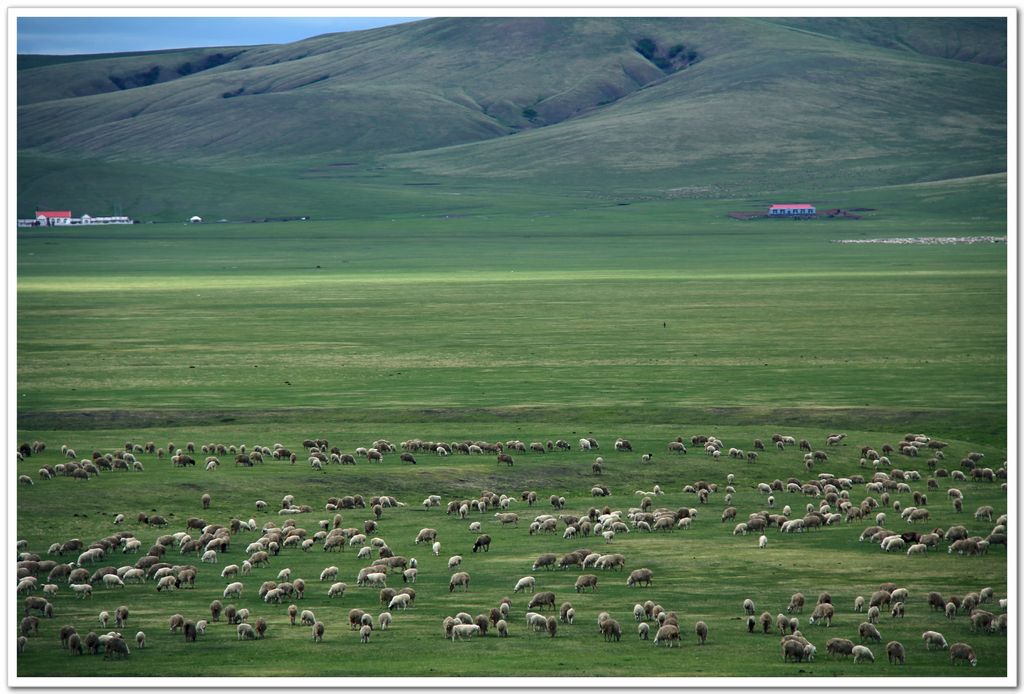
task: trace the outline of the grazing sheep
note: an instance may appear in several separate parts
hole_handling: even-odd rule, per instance
[[[600,629],[606,642],[614,641],[617,642],[621,640],[621,626],[616,620],[609,618],[600,623]],[[676,629],[677,637],[678,640],[678,629]]]
[[[899,641],[889,641],[886,646],[886,651],[889,663],[892,664],[904,665],[906,654],[904,646]]]
[[[679,641],[679,628],[675,625],[663,625],[657,630],[653,643],[656,647],[660,643],[667,643],[669,647],[674,647]]]
[[[627,579],[626,586],[631,587],[637,585],[643,584],[649,587],[654,573],[649,568],[641,568],[632,571]]]
[[[697,636],[699,645],[704,645],[706,641],[708,633],[708,628],[707,624],[703,621],[698,621],[695,625],[695,632]]]
[[[861,645],[855,645],[852,650],[853,660],[854,663],[858,663],[863,661],[874,662],[874,656],[871,650],[865,646]]]
[[[451,629],[451,638],[453,642],[457,640],[465,639],[469,639],[480,634],[480,627],[476,624],[455,624]]]
[[[469,581],[470,583],[470,575],[466,572],[458,572],[451,576],[449,584],[449,592],[453,592],[457,586],[462,586],[463,591],[468,591]]]
[[[598,578],[596,575],[588,574],[584,574],[577,578],[575,585],[576,592],[585,592],[585,589],[589,587],[596,592],[597,588],[597,582]]]
[[[549,569],[556,563],[557,558],[555,554],[551,553],[546,553],[539,556],[532,566],[532,570],[542,567]]]
[[[826,627],[830,627],[832,619],[834,615],[834,607],[829,603],[819,603],[815,608],[809,620],[810,624],[825,622]]]
[[[115,655],[118,657],[128,657],[130,651],[126,643],[120,635],[107,639],[105,646],[104,659],[108,659]]]
[[[540,608],[546,605],[550,605],[553,610],[555,607],[555,594],[550,591],[544,591],[546,592],[537,593],[532,597],[527,606],[527,609],[531,610],[535,608]]]
[[[748,598],[743,601],[742,607],[746,615],[752,615],[755,613],[756,609],[754,602]]]
[[[232,582],[224,589],[222,598],[235,597],[240,598],[243,590],[243,584],[240,582]]]
[[[791,599],[787,608],[787,613],[792,613],[796,611],[802,612],[805,602],[805,596],[799,592],[790,597]],[[752,615],[752,611],[747,613]]]
[[[534,591],[536,579],[532,576],[527,576],[518,580],[514,588],[514,593],[524,592],[527,588],[532,595]]]
[[[843,656],[852,655],[855,644],[850,640],[843,638],[832,638],[827,641],[826,646],[826,653],[830,655],[839,656]]]
[[[462,555],[456,555],[451,557],[448,561],[448,568],[449,570],[461,565],[462,559]]]
[[[75,595],[83,599],[92,597],[92,586],[89,584],[70,584],[69,587]]]
[[[865,599],[861,596],[856,596],[854,603],[854,612],[863,612],[865,605]]]
[[[972,647],[965,643],[953,643],[949,648],[951,664],[955,664],[961,660],[969,663],[974,668],[977,664],[977,657]]]
[[[875,625],[869,622],[863,622],[858,626],[858,631],[861,641],[867,641],[872,640],[881,643],[881,636]]]
[[[947,649],[949,647],[944,637],[941,633],[933,631],[927,631],[922,633],[922,638],[925,642],[926,650],[931,650],[933,646],[943,649]]]

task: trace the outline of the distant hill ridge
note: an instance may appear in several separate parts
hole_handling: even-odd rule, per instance
[[[211,48],[65,59],[20,57],[18,74],[18,154],[36,170],[49,168],[51,159],[173,164],[224,170],[257,164],[266,171],[343,162],[429,176],[467,176],[598,185],[716,186],[723,191],[804,185],[889,184],[1005,171],[1006,33],[1002,19],[910,18],[719,19],[713,18],[460,18],[427,20],[363,31],[319,36],[289,44]]]

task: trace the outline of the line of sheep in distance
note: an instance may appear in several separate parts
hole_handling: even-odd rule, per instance
[[[48,556],[78,555],[74,562],[46,559],[18,541],[17,593],[26,595],[16,648],[20,655],[39,631],[39,616],[52,619],[61,582],[75,598],[92,598],[94,584],[109,590],[152,581],[157,592],[193,587],[200,574],[209,574],[240,532],[260,534],[244,548],[247,558],[218,572],[227,583],[222,599],[240,599],[252,589],[236,579],[270,567],[271,558],[320,547],[324,553],[358,547],[356,558],[372,562],[357,573],[356,586],[379,589],[380,615],[352,608],[347,623],[365,644],[375,630],[389,630],[397,612],[415,607],[417,560],[396,555],[380,534],[385,511],[406,506],[393,497],[352,495],[329,498],[324,507],[334,518],[319,520],[312,532],[290,517],[279,523],[231,518],[225,526],[193,516],[175,533],[163,516],[138,513],[136,523],[167,531],[133,564],[86,569],[117,555],[141,553],[144,545],[131,531],[120,531],[89,543],[76,538],[51,543]],[[964,525],[898,533],[886,528],[888,507],[909,524],[928,521],[927,496],[909,485],[922,479],[919,470],[895,468],[890,456],[901,455],[911,461],[927,451],[927,491],[939,490],[938,478],[985,483],[1006,478],[1005,462],[997,471],[982,466],[983,453],[970,453],[951,471],[943,467],[945,443],[912,433],[894,446],[862,447],[860,465],[872,476],[819,473],[813,478],[756,482],[769,510],[757,510],[733,527],[732,535],[758,534],[758,548],[768,547],[767,528],[797,534],[843,523],[876,521],[860,534],[860,542],[877,542],[884,551],[922,555],[945,544],[950,555],[985,555],[992,544],[1006,544],[1007,517],[984,505],[976,510],[974,520],[991,524],[987,535],[971,535]],[[529,524],[529,535],[557,533],[561,523],[564,538],[599,537],[608,545],[623,534],[685,531],[697,520],[698,508],[654,508],[662,489],[656,484],[650,491],[638,490],[639,505],[628,509],[592,508],[581,517],[562,513],[565,497],[549,496],[553,513],[539,513]],[[416,439],[395,446],[383,438],[348,455],[322,439],[307,439],[302,443],[309,466],[320,471],[329,464],[355,464],[358,458],[380,463],[395,452],[403,463],[417,464],[416,455],[495,455],[498,465],[515,465],[511,453],[540,454],[572,450],[568,442],[429,442]],[[124,448],[79,459],[73,448],[60,447],[68,463],[41,466],[39,480],[87,480],[115,470],[144,472],[139,456],[150,454],[181,467],[196,465],[196,444],[165,449],[127,442]],[[867,619],[858,626],[859,645],[846,638],[828,639],[825,652],[833,656],[852,656],[855,663],[875,661],[867,642],[882,642],[877,626],[882,607],[895,619],[904,615],[910,592],[887,582],[866,598],[858,595],[852,608]],[[486,491],[477,498],[448,501],[446,515],[470,521],[469,530],[479,533],[471,551],[490,551],[491,538],[472,514],[497,509],[493,522],[502,527],[520,525],[512,504],[538,505],[538,494],[531,490],[512,496]],[[1000,615],[980,607],[997,600],[992,587],[958,597],[929,592],[926,604],[949,620],[968,614],[973,632],[1007,634],[1006,599],[998,599]],[[194,642],[222,618],[235,627],[239,640],[265,638],[269,620],[215,599],[208,619],[190,620],[177,613],[169,617],[170,630]],[[756,612],[752,599],[743,602],[747,631],[780,632],[783,661],[814,661],[817,649],[800,630],[798,618]],[[114,631],[81,635],[73,624],[60,629],[61,646],[72,654],[103,654],[107,658],[130,656],[130,648],[119,630],[127,628],[130,609],[122,604],[113,614]],[[535,592],[536,576],[529,575],[516,582],[513,593],[531,593],[524,616],[526,628],[556,636],[559,624],[575,624],[576,612],[569,601],[557,608],[558,618],[542,612],[557,609],[553,591]],[[512,600],[506,597],[486,614],[460,613],[443,619],[442,634],[453,641],[488,635],[508,636]],[[299,456],[284,446],[200,445],[207,472],[221,466],[220,456],[233,455],[236,466],[250,467],[274,460],[296,465]],[[649,600],[633,607],[638,637],[659,645],[673,646],[681,640],[678,614]],[[624,570],[625,555],[580,549],[561,555],[542,553],[530,569]],[[265,608],[304,598],[307,582],[285,567],[256,591]],[[734,474],[729,473],[723,486],[701,480],[683,487],[703,505],[721,489],[726,497],[721,522],[736,521]],[[765,443],[756,439],[750,452],[728,447],[713,436],[693,436],[689,442],[711,457],[755,462]],[[925,650],[948,649],[950,661],[978,664],[974,649],[966,643],[948,644],[942,634],[931,629],[921,634]],[[792,437],[776,434],[770,439],[777,450],[799,446],[807,472],[829,460],[828,454]],[[293,603],[287,607],[288,624],[310,626],[313,641],[322,641],[327,628],[312,612]],[[462,555],[449,558],[449,592],[470,590],[470,574],[460,569]],[[820,594],[808,623],[830,626],[835,612],[829,592]],[[319,576],[329,598],[344,597],[348,585],[337,581],[338,567],[329,565]],[[604,611],[597,618],[598,631],[606,641],[619,641],[623,625]],[[815,498],[797,518],[788,504],[777,510],[775,493]],[[360,527],[345,527],[341,510],[369,508],[374,516]],[[289,494],[282,499],[278,515],[287,516],[314,512]],[[422,528],[413,544],[427,543],[435,557],[442,551],[436,528]],[[630,587],[650,586],[654,577],[649,568],[631,570],[625,582]],[[904,664],[907,649],[893,640],[884,647],[890,663]],[[597,591],[598,575],[582,573],[575,583],[575,592]],[[19,461],[45,452],[45,442],[19,445]],[[165,562],[167,552],[200,558],[199,566]],[[953,486],[946,491],[957,513],[962,512],[964,493]],[[681,436],[667,445],[668,453],[684,456],[688,451]],[[786,613],[803,612],[804,595],[797,592],[787,606]],[[692,628],[700,645],[708,638],[708,625],[700,620]],[[426,511],[442,505],[442,496],[433,494],[421,502]],[[398,591],[386,585],[396,571],[408,586]],[[584,451],[600,449],[596,439],[582,438],[577,445]],[[590,489],[593,497],[611,497],[608,487],[598,483]],[[911,494],[914,504],[903,508],[891,495]],[[628,439],[615,440],[616,452],[633,452]],[[844,433],[827,436],[825,448],[842,444]],[[591,472],[600,477],[604,461],[597,456]],[[867,495],[857,504],[850,497],[857,486]],[[112,615],[103,610],[98,621],[105,630]],[[134,646],[144,649],[147,637],[139,630]],[[256,499],[256,512],[268,513],[269,503]],[[201,508],[211,509],[212,498],[204,493]],[[119,527],[128,520],[119,512],[112,520]],[[651,464],[653,454],[641,455],[640,465]],[[18,482],[33,486],[34,479],[22,474]]]

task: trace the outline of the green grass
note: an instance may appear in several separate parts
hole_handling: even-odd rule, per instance
[[[98,587],[92,602],[76,600],[63,589],[54,600],[56,613],[19,659],[18,675],[181,675],[184,663],[192,675],[355,676],[381,674],[363,667],[359,648],[388,664],[388,675],[742,676],[1000,676],[1006,673],[1006,638],[971,633],[965,616],[950,623],[927,609],[926,591],[961,594],[990,585],[1001,598],[1007,591],[1003,548],[979,559],[936,553],[920,558],[883,554],[876,546],[856,542],[866,522],[827,528],[817,533],[789,537],[770,530],[768,550],[757,550],[755,536],[731,536],[732,524],[718,521],[724,504],[720,492],[701,508],[693,530],[661,535],[620,534],[609,547],[591,537],[569,542],[558,536],[529,536],[524,521],[519,528],[498,528],[490,514],[472,514],[495,539],[489,554],[471,554],[474,533],[442,509],[424,510],[418,504],[426,494],[473,498],[485,489],[517,496],[526,489],[567,496],[566,512],[581,514],[598,501],[623,510],[640,502],[631,492],[660,484],[667,492],[655,502],[666,507],[699,506],[694,496],[680,492],[683,485],[703,478],[724,486],[727,471],[738,475],[733,503],[744,514],[766,506],[754,483],[804,473],[798,452],[765,452],[757,463],[715,462],[693,450],[685,459],[662,453],[665,441],[681,427],[646,427],[632,439],[640,450],[655,450],[655,463],[641,468],[635,455],[610,452],[611,433],[598,432],[607,469],[600,479],[614,494],[603,501],[590,498],[590,454],[517,455],[515,468],[495,467],[491,457],[444,459],[423,455],[411,478],[393,455],[381,466],[331,467],[324,473],[276,462],[249,471],[228,466],[210,474],[199,468],[181,470],[145,455],[145,473],[104,474],[86,484],[62,478],[19,490],[19,536],[42,553],[51,541],[77,536],[90,539],[113,532],[112,513],[163,512],[177,531],[191,515],[222,523],[233,517],[282,522],[284,517],[255,515],[252,501],[263,497],[274,505],[285,492],[316,508],[312,516],[296,516],[299,525],[314,530],[328,495],[391,493],[409,506],[385,511],[379,533],[398,554],[419,560],[416,605],[406,614],[396,613],[394,627],[363,647],[344,622],[349,609],[357,607],[379,614],[375,590],[353,585],[360,562],[352,550],[340,555],[287,550],[245,579],[245,593],[233,603],[269,620],[267,642],[239,645],[230,626],[215,623],[196,647],[167,632],[166,619],[176,612],[194,620],[207,617],[207,606],[227,584],[218,573],[228,562],[239,563],[254,533],[242,533],[216,566],[201,565],[197,588],[159,595],[151,583],[114,592]],[[541,552],[583,547],[626,554],[629,569],[647,566],[656,574],[652,588],[627,589],[624,574],[599,571],[598,593],[576,594],[572,587],[579,570],[536,572],[539,590],[553,590],[559,603],[569,599],[578,611],[576,624],[561,626],[555,641],[524,631],[525,596],[512,594],[513,585]],[[853,597],[868,594],[887,579],[912,591],[905,620],[883,617],[879,626],[885,640],[900,640],[908,647],[908,666],[899,670],[884,663],[883,648],[873,647],[879,663],[861,666],[824,657],[824,641],[835,636],[854,638],[863,616],[853,612]],[[746,635],[740,604],[746,596],[774,615],[784,609],[792,592],[803,591],[811,604],[823,589],[832,594],[837,616],[831,630],[806,625],[810,607],[800,617],[804,632],[819,648],[819,659],[813,664],[786,665],[779,656],[778,635]],[[200,432],[211,440],[296,444],[307,428],[218,426],[200,428],[48,433],[51,449],[17,467],[30,475],[42,461],[59,462],[58,441],[79,442],[103,449],[116,447],[126,437],[167,443],[159,436]],[[62,624],[73,624],[83,633],[97,626],[96,613],[130,605],[129,634],[145,630],[149,645],[124,664],[54,654],[57,631]],[[289,626],[283,606],[264,606],[254,594],[259,585],[287,566],[310,583],[301,609],[312,609],[328,628],[325,643],[314,647],[305,628]],[[510,639],[454,644],[441,640],[440,621],[454,612],[484,613],[506,595],[513,597]],[[632,604],[649,599],[679,613],[685,641],[681,649],[662,652],[636,638]],[[973,645],[980,656],[978,669],[950,667],[946,653],[924,651],[919,633],[932,628]],[[446,559],[457,552],[472,577],[469,593],[448,593]],[[828,464],[819,468],[843,475],[860,472],[854,443],[834,451]],[[987,502],[1005,512],[1005,498],[995,485],[965,484],[970,508]],[[329,600],[317,576],[327,565],[336,565],[349,588],[344,598]],[[608,611],[625,627],[621,644],[605,644],[596,631],[597,612]],[[941,490],[930,493],[931,524],[947,527],[965,519],[954,515]],[[383,430],[358,428],[339,435],[320,430],[347,451]],[[437,527],[443,548],[439,559],[412,541],[420,527]],[[752,434],[767,436],[770,429],[715,427],[724,441],[749,444]],[[710,624],[709,644],[699,649],[690,631],[698,618]],[[880,432],[851,432],[852,442],[894,440]],[[125,526],[149,545],[158,533],[130,522]],[[522,502],[514,507],[525,520],[550,508],[545,502],[530,510]],[[345,525],[360,526],[369,512],[343,511]],[[777,493],[778,505],[791,504],[798,514],[806,499]],[[509,428],[475,427],[474,433],[494,440]],[[433,433],[457,437],[465,426],[435,426]],[[207,491],[215,498],[211,510],[201,511],[198,497]],[[950,459],[975,446],[953,441]],[[889,508],[890,527],[911,529]],[[820,438],[821,430],[794,429],[796,435]],[[524,432],[542,438],[546,432],[535,425]],[[968,528],[984,533],[983,524],[966,520]],[[923,462],[899,461],[903,468],[923,467]],[[222,666],[225,661],[246,663],[244,669]]]
[[[251,225],[155,226],[19,233],[19,411],[23,422],[45,421],[48,412],[102,411],[195,413],[315,408],[365,420],[367,410],[416,419],[432,409],[459,413],[537,411],[622,421],[673,420],[686,411],[733,407],[738,412],[803,411],[823,424],[870,423],[881,416],[898,428],[938,422],[948,432],[1005,441],[1005,246],[998,245],[922,247],[832,244],[832,237],[968,233],[959,221],[933,217],[910,221],[912,207],[878,208],[876,220],[807,222],[737,221],[725,218],[726,204],[677,201],[533,213],[499,209],[446,219],[408,214],[388,220]],[[994,232],[996,220],[976,223],[973,233]]]
[[[664,507],[699,506],[683,486],[738,475],[733,503],[742,517],[765,506],[755,483],[827,472],[859,475],[859,446],[893,443],[912,430],[951,442],[944,464],[953,469],[967,451],[980,451],[993,469],[1006,460],[1006,245],[840,246],[836,238],[1004,233],[1005,178],[989,177],[936,185],[843,191],[832,204],[876,208],[861,221],[735,221],[724,213],[763,204],[755,195],[744,201],[597,199],[472,186],[444,213],[425,195],[401,202],[392,213],[282,224],[143,225],[58,231],[18,230],[18,440],[46,440],[48,451],[16,465],[18,474],[32,475],[68,444],[82,457],[135,441],[298,445],[308,436],[324,436],[347,452],[378,439],[570,441],[589,434],[601,441],[611,508],[626,510],[640,501],[632,491],[662,485]],[[523,630],[524,598],[514,595],[512,637],[454,644],[441,641],[440,620],[462,609],[475,615],[497,605],[540,552],[586,546],[604,552],[603,540],[533,536],[480,519],[495,539],[491,553],[473,556],[465,523],[419,506],[425,495],[474,499],[485,489],[518,497],[525,489],[566,496],[572,514],[592,507],[592,454],[573,453],[518,456],[514,468],[497,467],[491,458],[421,456],[413,473],[392,455],[382,466],[331,467],[322,473],[277,462],[254,469],[173,469],[153,456],[142,456],[145,473],[107,473],[86,483],[64,478],[18,487],[18,536],[35,552],[74,536],[89,541],[113,532],[113,513],[163,512],[177,531],[192,514],[217,523],[254,516],[255,498],[276,505],[287,492],[315,509],[296,522],[314,531],[329,495],[390,493],[409,505],[386,511],[379,533],[397,553],[420,559],[417,605],[364,647],[343,622],[353,606],[379,612],[373,589],[355,589],[356,556],[289,550],[247,579],[243,605],[271,623],[266,642],[239,644],[228,626],[215,624],[197,647],[167,632],[167,617],[177,612],[198,620],[223,589],[220,568],[240,559],[250,536],[240,536],[216,567],[201,566],[197,588],[164,596],[147,584],[113,594],[99,587],[91,604],[59,592],[55,613],[18,661],[18,675],[372,675],[353,654],[371,653],[392,675],[771,676],[1006,676],[1006,638],[971,633],[965,616],[951,623],[927,611],[926,592],[961,595],[991,585],[1000,598],[1008,591],[1005,549],[997,546],[985,557],[887,555],[856,540],[867,521],[791,537],[771,530],[766,551],[720,522],[724,494],[713,495],[691,531],[661,536],[621,535],[608,547],[656,573],[651,589],[627,590],[624,575],[601,575],[597,594],[574,594],[576,571],[540,573],[539,586],[576,605],[578,620],[552,640]],[[873,667],[824,657],[827,637],[856,635],[853,599],[890,579],[912,591],[905,620],[882,618],[879,630],[909,647],[906,668],[889,667],[879,646]],[[747,636],[739,607],[746,596],[776,615],[796,590],[814,600],[821,590],[831,591],[838,611],[835,627],[803,629],[820,650],[815,664],[783,665],[776,636]],[[796,450],[765,452],[756,464],[667,456],[666,442],[704,432],[743,449],[779,430],[820,447],[831,430],[850,436],[809,474]],[[53,649],[61,624],[92,629],[100,609],[132,608],[129,634],[145,629],[150,646],[124,663],[66,656]],[[286,565],[311,584],[303,605],[327,623],[325,644],[313,646],[306,628],[289,627],[283,607],[263,606],[254,590]],[[988,533],[970,514],[985,503],[1005,513],[1008,501],[998,485],[963,482],[966,514],[954,515],[942,477],[929,495],[930,528],[964,522],[972,532]],[[684,647],[660,651],[636,638],[630,610],[637,599],[653,599],[682,617]],[[919,634],[930,627],[976,647],[978,668],[950,667],[947,654],[924,651]],[[460,552],[474,580],[467,595],[447,593],[445,558]],[[351,591],[332,603],[316,578],[327,564],[337,564]],[[606,609],[626,628],[623,643],[605,645],[594,623]],[[425,525],[439,528],[443,549],[439,560],[411,541]],[[698,649],[691,628],[698,618],[710,624],[709,644]],[[925,459],[897,458],[895,465],[927,474]],[[635,455],[610,450],[618,435],[633,439]],[[360,526],[368,512],[344,512],[345,525]],[[208,490],[215,499],[210,512],[200,512],[199,496]],[[127,523],[148,546],[158,533]],[[807,499],[776,494],[800,514]],[[516,507],[525,519],[549,508]],[[650,467],[637,462],[645,450],[656,454]],[[890,528],[907,528],[889,509]]]

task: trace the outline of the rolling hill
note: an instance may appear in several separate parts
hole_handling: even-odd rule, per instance
[[[503,189],[514,187],[724,197],[837,190],[997,173],[1006,170],[1006,31],[1000,20],[921,19],[465,18],[435,19],[359,32],[325,35],[289,44],[101,56],[89,60],[25,59],[18,70],[19,213],[45,200],[119,200],[149,196],[155,187],[140,188],[138,171],[158,165],[161,214],[176,214],[195,199],[196,179],[214,179],[260,213],[273,190],[285,189],[293,200],[313,201],[366,180],[398,182],[470,181]],[[83,193],[82,169],[96,173]]]

